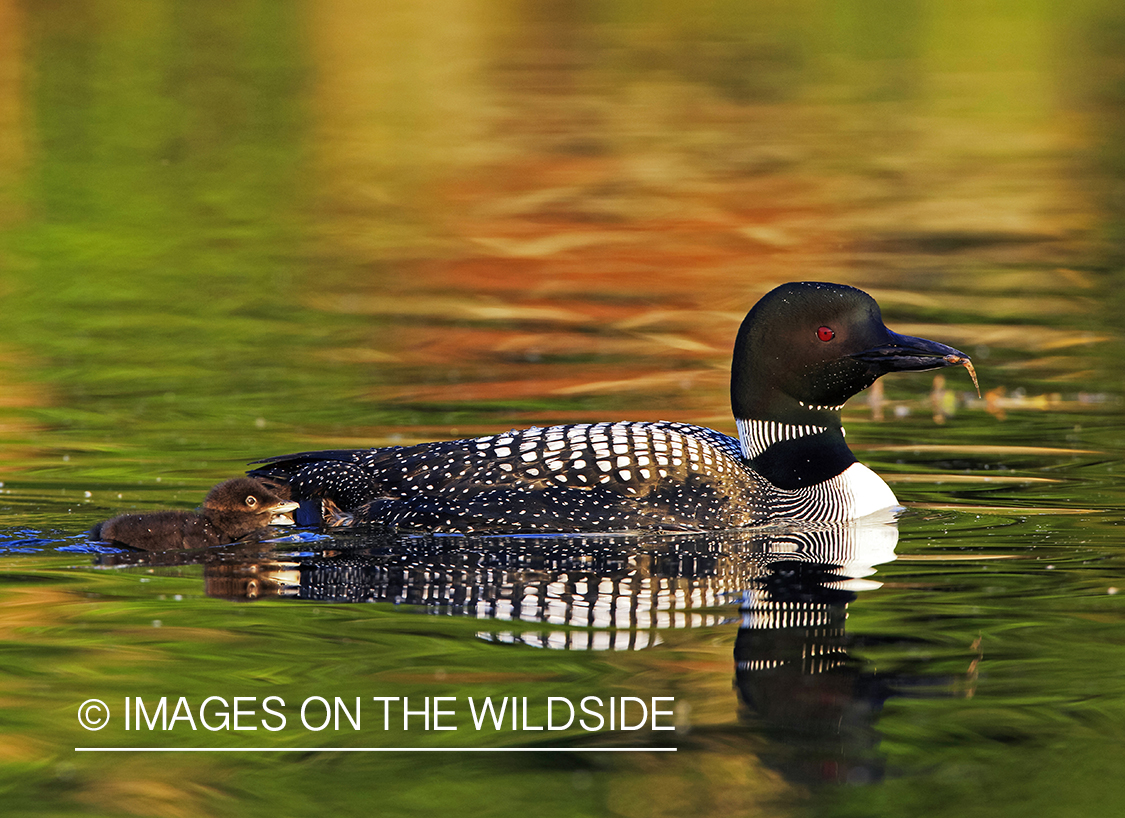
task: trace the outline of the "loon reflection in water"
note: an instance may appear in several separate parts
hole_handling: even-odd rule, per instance
[[[333,537],[348,547],[304,554],[243,561],[238,551],[209,551],[205,571],[208,595],[230,598],[252,598],[271,595],[328,602],[386,602],[422,606],[432,612],[604,631],[628,631],[713,625],[732,620],[732,604],[767,613],[768,600],[759,593],[775,564],[797,562],[824,567],[833,574],[832,587],[865,588],[874,565],[894,559],[897,529],[890,514],[850,523],[692,534],[473,537],[421,535],[399,536],[380,528]],[[601,638],[584,645],[585,632],[566,630],[544,638],[561,647],[613,647]],[[770,610],[771,617],[788,615]]]
[[[299,547],[321,546],[321,550],[268,552],[259,544],[195,551],[194,559],[203,560],[206,591],[209,596],[245,600],[274,597],[323,602],[387,602],[411,605],[436,614],[463,615],[512,624],[482,628],[478,639],[573,650],[634,650],[654,647],[669,629],[739,624],[734,649],[735,684],[747,728],[761,739],[753,751],[791,780],[862,783],[882,779],[885,770],[876,726],[884,701],[893,694],[972,695],[974,659],[964,677],[936,677],[923,666],[904,664],[876,671],[854,653],[862,644],[846,633],[847,608],[861,592],[878,588],[875,566],[895,559],[898,529],[891,515],[881,519],[795,528],[701,534],[549,537],[396,536],[382,529],[360,529]],[[179,563],[194,557],[188,552],[102,556],[103,563]]]

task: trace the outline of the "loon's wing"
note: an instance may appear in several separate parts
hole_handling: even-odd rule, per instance
[[[325,499],[358,519],[423,530],[490,531],[570,531],[723,528],[757,524],[766,518],[763,481],[740,461],[737,441],[712,430],[671,423],[619,423],[615,424],[583,424],[514,431],[478,438],[381,449],[308,452],[265,459],[251,475],[288,483],[293,500]]]

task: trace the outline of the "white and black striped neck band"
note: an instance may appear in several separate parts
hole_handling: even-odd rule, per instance
[[[743,458],[753,460],[771,446],[779,442],[822,433],[829,429],[825,426],[789,424],[779,422],[737,418],[736,423]]]

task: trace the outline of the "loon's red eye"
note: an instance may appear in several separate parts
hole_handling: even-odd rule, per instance
[[[825,326],[820,326],[817,331],[817,335],[820,340],[824,342],[830,341],[834,338],[835,334],[834,330],[832,328]]]

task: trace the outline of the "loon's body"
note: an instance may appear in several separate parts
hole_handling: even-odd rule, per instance
[[[759,525],[777,521],[837,521],[857,518],[897,504],[893,494],[882,479],[856,461],[846,444],[838,413],[843,403],[889,371],[916,371],[969,362],[963,353],[935,342],[892,333],[883,324],[876,302],[860,290],[840,285],[807,282],[783,285],[762,298],[745,318],[735,343],[730,394],[739,435],[737,439],[707,428],[673,422],[623,422],[537,427],[471,439],[372,449],[311,452],[268,458],[250,473],[275,484],[303,506],[298,522],[373,522],[411,530],[497,533],[606,531],[648,529],[711,530]]]
[[[292,519],[285,516],[297,508],[299,504],[285,500],[257,479],[242,477],[220,483],[208,493],[200,512],[168,511],[121,515],[98,524],[90,531],[91,539],[120,544],[149,551],[200,548],[232,543],[270,524],[292,524]]]

